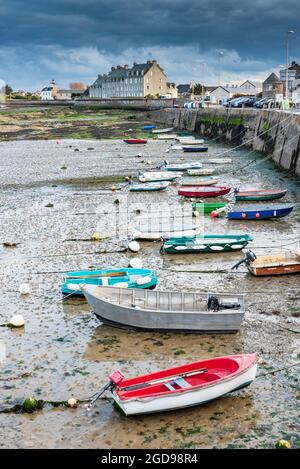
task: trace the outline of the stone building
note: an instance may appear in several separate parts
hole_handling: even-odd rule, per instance
[[[112,67],[109,74],[99,75],[95,82],[89,87],[89,96],[93,98],[114,98],[131,97],[164,96],[176,91],[175,87],[168,85],[167,78],[163,70],[155,60],[151,60],[146,63],[140,64],[134,63],[130,69],[128,65]]]
[[[272,74],[263,82],[263,97],[268,97],[276,99],[279,95],[282,96],[284,92],[284,84],[282,80],[274,73],[270,73]]]

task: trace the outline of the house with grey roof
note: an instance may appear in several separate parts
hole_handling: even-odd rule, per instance
[[[263,97],[267,97],[276,99],[278,95],[283,95],[284,91],[284,84],[282,80],[274,73],[271,73],[268,77],[263,83]]]
[[[171,88],[164,71],[157,62],[156,60],[150,60],[145,63],[140,64],[134,63],[130,69],[128,65],[112,67],[108,74],[99,75],[93,84],[89,87],[89,96],[93,98],[121,98],[132,97],[141,98],[149,96],[164,96],[175,91],[175,86]]]

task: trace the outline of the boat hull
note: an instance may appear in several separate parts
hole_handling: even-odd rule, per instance
[[[216,197],[228,194],[230,192],[231,188],[227,187],[219,187],[209,188],[205,189],[205,188],[201,189],[198,187],[194,187],[190,186],[192,187],[188,187],[188,189],[184,188],[178,190],[178,194],[185,197],[199,197],[203,198]]]
[[[170,254],[194,254],[196,253],[201,254],[231,252],[242,250],[253,238],[249,235],[239,236],[229,235],[225,236],[219,235],[220,236],[199,236],[188,238],[189,237],[177,238],[172,238],[166,241],[163,245],[163,251]]]
[[[117,390],[112,391],[112,396],[116,404],[127,416],[132,415],[169,411],[203,404],[223,396],[229,393],[245,387],[251,384],[255,378],[257,370],[257,363],[252,363],[251,365],[236,375],[230,376],[216,383],[209,384],[205,386],[187,391],[188,390],[181,390],[175,393],[168,393],[162,396],[157,396],[149,398],[142,398],[126,400],[120,398]]]
[[[186,152],[206,152],[208,151],[208,147],[202,147],[192,146],[188,147],[190,146],[184,146],[183,144],[183,151]]]
[[[228,204],[225,202],[213,202],[209,203],[194,203],[192,204],[193,210],[200,212],[198,213],[210,214],[211,212],[221,208],[225,208]]]
[[[187,171],[191,169],[201,169],[202,167],[202,163],[200,162],[195,162],[197,163],[185,164],[180,164],[176,165],[174,164],[166,165],[163,169],[167,171]]]
[[[219,178],[215,177],[207,177],[209,178],[205,178],[197,180],[192,179],[192,181],[185,179],[184,178],[181,182],[181,186],[187,186],[185,187],[194,186],[209,186],[217,184],[219,182]]]
[[[247,267],[250,273],[255,276],[267,276],[280,275],[295,274],[299,274],[300,272],[300,261],[299,264],[291,266],[287,265],[278,266],[274,267],[269,266],[263,267],[256,267],[251,265],[247,265]]]
[[[287,192],[287,190],[273,191],[269,190],[271,191],[241,191],[236,193],[235,197],[236,201],[265,201],[276,200],[282,198]]]
[[[146,144],[147,142],[147,140],[141,139],[128,139],[124,140],[125,143],[130,144]]]
[[[152,132],[154,134],[160,134],[172,132],[174,129],[174,127],[170,128],[160,129],[153,129]]]
[[[140,185],[136,184],[129,187],[129,191],[144,191],[142,192],[149,191],[160,191],[165,190],[168,186],[169,185],[168,182],[165,184],[148,185],[144,184]]]
[[[111,269],[95,271],[84,271],[70,272],[65,276],[64,281],[61,287],[61,291],[63,295],[83,296],[83,291],[71,289],[72,284],[78,285],[82,284],[100,286],[106,285],[109,286],[118,286],[118,284],[123,284],[127,283],[127,288],[135,288],[152,289],[156,287],[157,283],[157,276],[149,269],[136,269],[127,268],[123,269]],[[140,279],[144,278],[148,281],[139,285],[137,282],[138,277]],[[125,273],[125,275],[115,275],[120,273]],[[92,277],[89,275],[97,275]],[[98,272],[98,275],[94,272]],[[104,273],[107,276],[103,276]]]
[[[133,237],[135,240],[139,240],[152,241],[161,240],[162,238],[167,239],[171,237],[193,236],[201,232],[201,228],[195,227],[196,228],[192,228],[184,230],[171,231],[166,229],[167,230],[159,231],[161,230],[155,231],[137,231],[133,233]]]
[[[118,328],[145,331],[152,331],[156,332],[160,331],[209,333],[234,333],[239,330],[245,314],[243,306],[241,309],[224,309],[217,311],[183,311],[179,309],[168,311],[166,301],[164,310],[156,310],[147,308],[143,309],[136,307],[112,303],[96,296],[96,289],[89,286],[82,290],[92,310],[101,321]],[[137,300],[136,304],[141,304]],[[163,305],[163,301],[159,304]]]
[[[259,208],[259,207],[252,209],[247,209],[245,206],[245,210],[241,209],[232,211],[227,214],[228,219],[249,220],[258,220],[256,221],[274,218],[281,218],[286,216],[291,213],[294,207],[293,206],[279,207],[274,206],[274,208],[268,207],[270,208]]]

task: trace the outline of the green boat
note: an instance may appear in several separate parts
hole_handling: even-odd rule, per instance
[[[177,238],[171,238],[165,241],[162,247],[162,252],[173,254],[186,253],[210,253],[238,251],[244,248],[253,238],[247,234],[242,235],[200,235]]]
[[[259,190],[255,189],[251,190],[240,190],[236,189],[235,191],[235,195],[236,201],[267,201],[279,199],[283,197],[284,197],[287,192],[287,190]]]
[[[193,203],[192,206],[193,210],[196,211],[201,212],[199,213],[209,214],[213,211],[218,209],[226,207],[229,204],[225,202],[212,202],[210,203]]]

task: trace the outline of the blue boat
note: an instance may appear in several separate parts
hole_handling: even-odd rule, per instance
[[[87,284],[101,286],[114,286],[122,288],[133,288],[154,289],[157,283],[157,277],[154,271],[149,269],[141,269],[127,268],[122,269],[85,270],[81,271],[67,272],[64,276],[63,283],[61,287],[62,294],[66,295],[83,296],[82,292],[77,289],[77,285],[83,284]]]
[[[273,218],[280,218],[285,216],[292,212],[294,206],[287,204],[278,204],[276,205],[256,205],[240,206],[242,207],[235,206],[227,215],[229,219],[248,220],[263,220]]]
[[[190,146],[182,146],[183,151],[186,152],[206,152],[208,151],[208,147],[202,147],[204,146],[199,147],[192,145]]]
[[[156,126],[154,125],[147,125],[143,127],[142,130],[151,130],[156,128]]]

